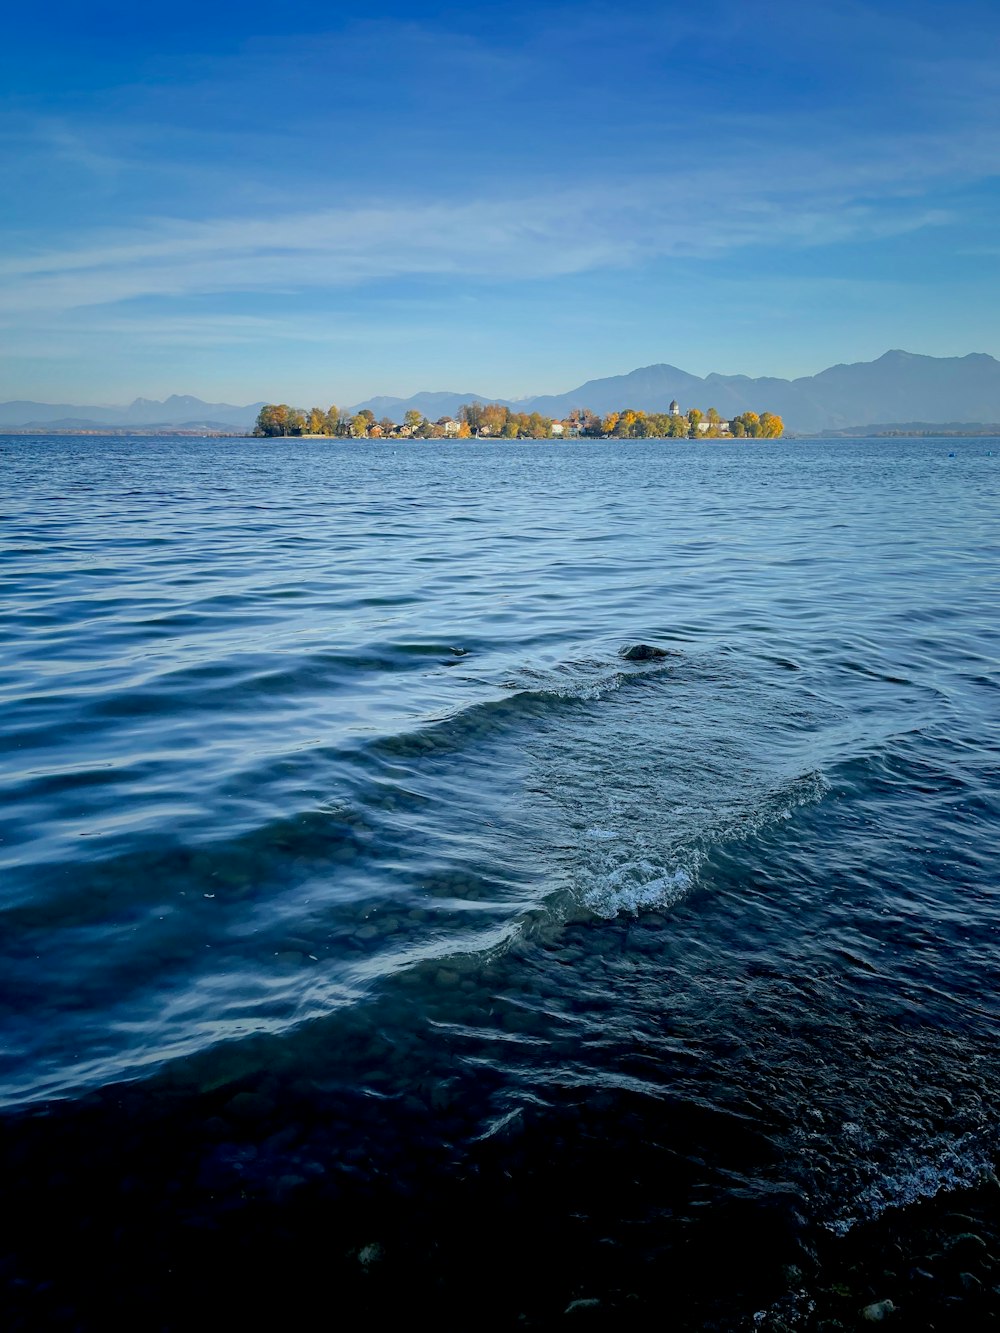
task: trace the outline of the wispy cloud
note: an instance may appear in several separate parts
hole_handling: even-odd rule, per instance
[[[447,365],[494,329],[487,368],[536,336],[550,350],[549,328],[588,357],[609,329],[646,347],[672,325],[715,344],[722,335],[717,313],[749,282],[755,319],[781,279],[907,281],[916,293],[965,256],[989,254],[1000,138],[1000,76],[991,54],[998,23],[985,2],[854,0],[708,0],[701,6],[586,0],[449,14],[414,6],[412,20],[353,22],[316,10],[314,32],[275,10],[262,31],[228,31],[200,48],[113,48],[80,79],[25,86],[0,105],[0,146],[8,157],[9,215],[0,257],[0,334],[10,363],[32,357],[69,367],[141,358],[172,364],[193,348],[230,349],[233,362],[293,357],[326,371],[329,348],[369,341],[371,375],[392,338],[412,337],[411,360],[436,343],[449,346]],[[503,338],[483,313],[486,300],[510,313]],[[871,283],[844,316],[880,309]],[[673,303],[682,286],[689,295],[683,313]],[[447,311],[445,336],[431,329]]]
[[[756,245],[814,246],[895,234],[948,221],[943,210],[916,206],[886,212],[862,200],[791,197],[746,186],[724,204],[718,191],[733,189],[734,179],[713,174],[701,182],[689,180],[683,197],[662,182],[628,182],[628,189],[596,205],[591,193],[571,188],[537,197],[483,199],[461,202],[390,204],[185,223],[161,221],[118,232],[88,246],[23,254],[0,262],[0,304],[9,317],[102,306],[149,297],[173,297],[245,292],[313,291],[401,277],[429,277],[518,281],[625,267],[653,258],[709,258]]]

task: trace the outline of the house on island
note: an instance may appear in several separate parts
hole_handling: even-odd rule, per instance
[[[715,423],[706,420],[702,420],[697,423],[697,431],[700,433],[707,433],[714,426],[718,431],[728,433],[731,424],[727,421],[721,420]]]

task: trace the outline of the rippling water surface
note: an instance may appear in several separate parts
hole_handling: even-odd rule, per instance
[[[566,1169],[546,1195],[555,1227],[600,1209],[551,1196],[639,1163],[649,1179],[600,1215],[601,1242],[666,1255],[728,1209],[777,1205],[835,1233],[918,1196],[970,1180],[993,1158],[997,1128],[998,888],[998,445],[996,441],[436,444],[8,438],[0,441],[5,486],[0,804],[0,1099],[29,1138],[54,1117],[70,1139],[85,1112],[104,1124],[128,1087],[128,1123],[149,1137],[165,1102],[182,1107],[190,1210],[238,1189],[280,1207],[392,1178],[409,1200],[439,1187],[414,1182],[418,1159],[448,1177]],[[669,651],[654,662],[624,661],[618,649],[639,640]]]

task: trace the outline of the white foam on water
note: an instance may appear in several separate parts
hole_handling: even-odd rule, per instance
[[[634,914],[645,908],[673,905],[689,892],[695,881],[695,873],[683,865],[672,869],[657,866],[645,859],[626,861],[608,871],[602,880],[584,893],[584,902],[596,914],[610,919],[622,912]]]
[[[883,1175],[863,1188],[854,1199],[851,1212],[826,1221],[825,1227],[836,1235],[844,1235],[860,1222],[873,1220],[891,1209],[902,1208],[949,1191],[974,1187],[982,1183],[992,1170],[993,1162],[992,1154],[983,1143],[970,1134],[956,1141],[931,1145],[925,1148],[922,1161],[901,1163],[897,1170]]]
[[[795,809],[820,801],[830,787],[823,775],[815,771],[796,776],[775,791],[758,793],[749,800],[734,802],[714,816],[709,808],[701,806],[681,807],[680,827],[650,811],[622,806],[616,812],[633,817],[627,830],[597,822],[582,830],[581,854],[574,877],[583,903],[596,914],[609,919],[623,912],[633,914],[648,908],[673,906],[691,891],[704,864],[714,848],[749,839],[774,824],[792,819]],[[678,819],[677,806],[669,814]]]
[[[515,676],[500,682],[502,689],[537,697],[567,700],[596,701],[616,692],[638,678],[667,676],[677,666],[675,658],[669,661],[657,660],[651,662],[624,666],[617,664],[611,665],[604,659],[588,659],[566,663],[562,666],[544,669],[525,667],[520,669]]]

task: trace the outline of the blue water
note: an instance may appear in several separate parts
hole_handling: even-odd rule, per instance
[[[479,1145],[600,1098],[689,1110],[687,1162],[707,1160],[697,1117],[735,1116],[767,1145],[768,1163],[733,1146],[705,1196],[788,1190],[816,1223],[834,1230],[968,1179],[993,1160],[1000,1081],[992,1055],[999,1001],[1000,455],[993,440],[353,444],[299,441],[3,438],[3,646],[0,661],[0,1101],[12,1114],[72,1105],[127,1083],[154,1103],[166,1085],[196,1100],[227,1086],[259,1099],[253,1178],[303,1178],[305,1158],[330,1171],[317,1144],[264,1151],[284,1090],[307,1076],[421,1111],[421,1133],[466,1161]],[[618,649],[642,640],[670,652],[655,662],[626,662]]]

